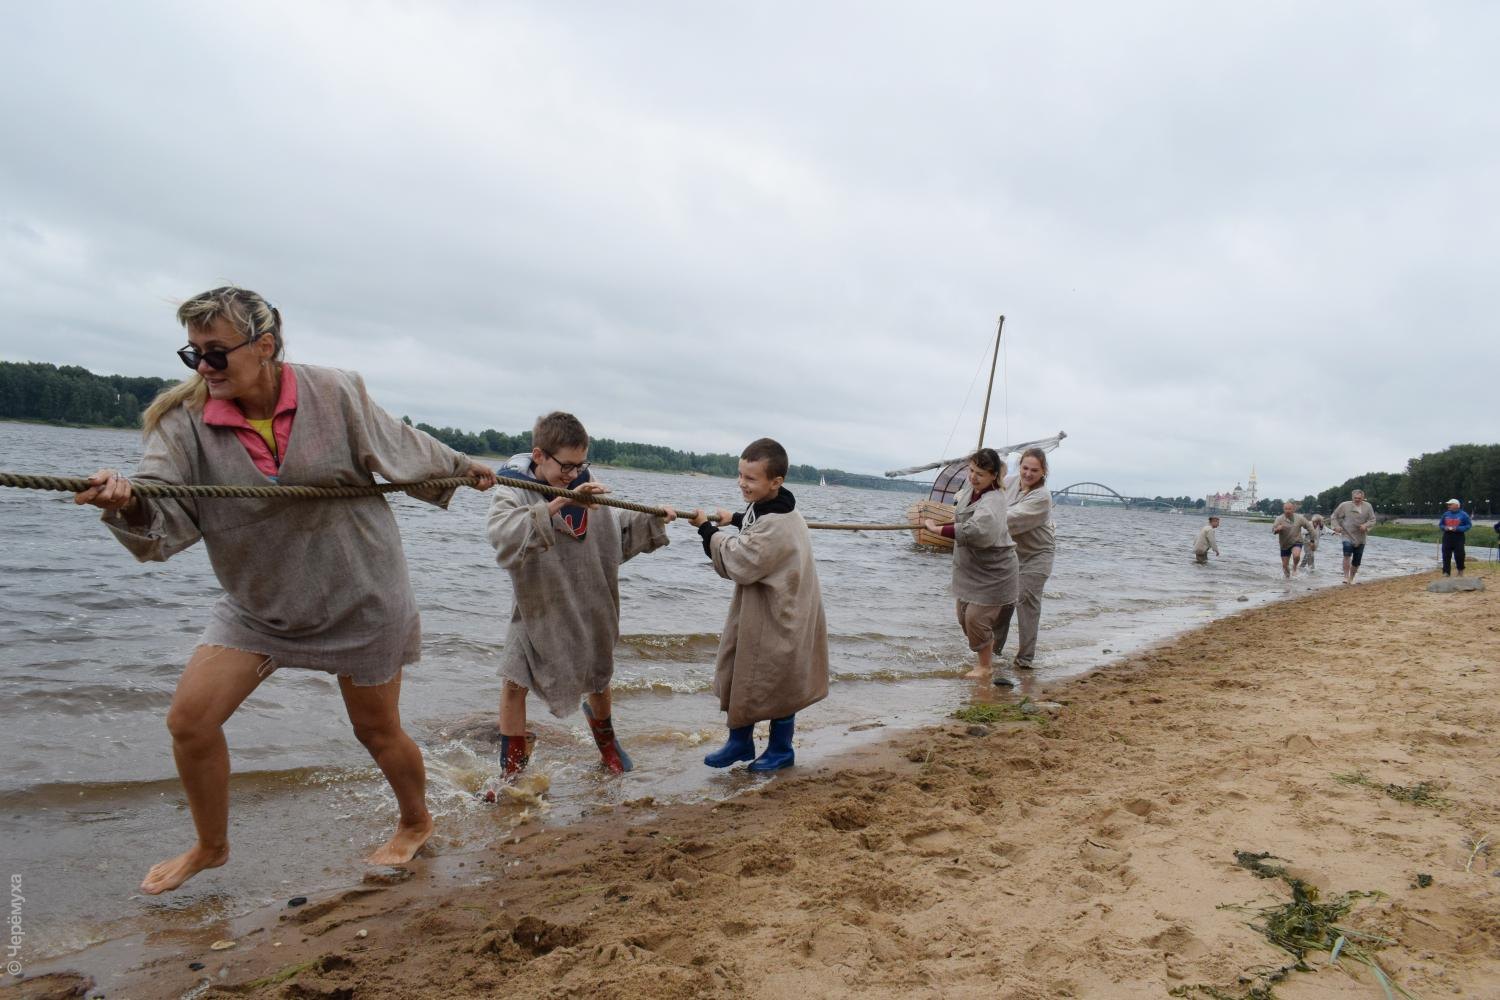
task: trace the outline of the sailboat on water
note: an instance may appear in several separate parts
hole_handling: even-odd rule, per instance
[[[935,549],[948,550],[952,548],[952,540],[928,531],[922,524],[923,519],[930,518],[939,525],[950,524],[954,519],[956,494],[967,481],[968,454],[957,458],[944,459],[913,467],[885,472],[887,478],[897,478],[939,469],[928,499],[915,502],[907,511],[907,522],[913,525],[913,536],[918,544]],[[1014,474],[1015,468],[1009,457],[1031,448],[1039,448],[1048,453],[1056,449],[1067,435],[1061,431],[1055,436],[993,447],[1007,464],[1008,474]],[[976,450],[985,446],[987,420],[1005,318],[1002,314],[998,321],[990,375]]]

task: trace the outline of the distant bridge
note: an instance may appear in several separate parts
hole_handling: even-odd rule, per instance
[[[1151,498],[1124,496],[1109,486],[1095,482],[1079,482],[1052,492],[1053,500],[1074,501],[1080,505],[1099,504],[1127,507],[1167,510],[1175,509],[1175,505]]]

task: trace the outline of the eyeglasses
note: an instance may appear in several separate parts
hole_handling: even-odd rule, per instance
[[[253,338],[227,349],[220,349],[203,352],[190,344],[176,352],[178,356],[187,367],[196,371],[201,362],[207,362],[210,367],[217,371],[224,371],[229,365],[228,354],[254,342]]]
[[[583,472],[587,471],[590,467],[587,461],[580,463],[562,463],[555,456],[543,449],[542,453],[548,458],[557,463],[562,474],[571,477],[575,477]]]

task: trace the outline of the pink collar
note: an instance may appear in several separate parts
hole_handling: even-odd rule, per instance
[[[250,429],[249,424],[242,409],[232,400],[210,399],[204,404],[203,421],[206,425]],[[272,419],[296,410],[298,398],[297,386],[293,365],[283,364],[281,368],[281,384],[278,398]]]

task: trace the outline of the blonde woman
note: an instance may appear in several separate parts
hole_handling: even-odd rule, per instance
[[[336,675],[350,724],[393,788],[400,813],[396,832],[367,859],[376,865],[408,862],[429,838],[434,824],[425,803],[425,771],[420,751],[400,725],[399,702],[402,668],[420,658],[420,623],[394,516],[382,496],[338,501],[144,499],[114,470],[100,470],[74,501],[104,508],[103,522],[139,561],[163,561],[202,539],[223,592],[179,681],[165,721],[197,835],[192,848],[151,868],[140,887],[148,895],[173,890],[199,872],[226,863],[230,761],[222,725],[276,668],[311,669]],[[368,485],[377,473],[390,481],[409,482],[444,476],[477,476],[483,489],[494,484],[493,472],[385,413],[370,399],[357,373],[285,362],[281,314],[259,294],[224,286],[189,299],[176,312],[189,340],[177,355],[196,374],[159,395],[144,414],[145,449],[135,477],[144,483]],[[446,507],[452,491],[420,497]]]
[[[1016,475],[1006,485],[1007,525],[1019,562],[1019,591],[1014,610],[1018,625],[1018,647],[1013,662],[1015,669],[1032,669],[1039,626],[1042,593],[1052,570],[1056,545],[1051,492],[1045,486],[1048,470],[1047,454],[1037,447],[1023,451]],[[1007,608],[998,622],[994,646],[995,655],[1001,654],[1009,633],[1013,609]]]
[[[1002,618],[1008,617],[1017,598],[1018,563],[1014,544],[1007,530],[1007,505],[1004,491],[1000,485],[1006,468],[995,449],[983,448],[970,457],[966,484],[957,493],[954,524],[939,526],[930,518],[923,520],[928,530],[954,539],[952,586],[958,620],[971,649],[977,653],[978,665],[963,676],[970,679],[991,679],[995,629]]]

